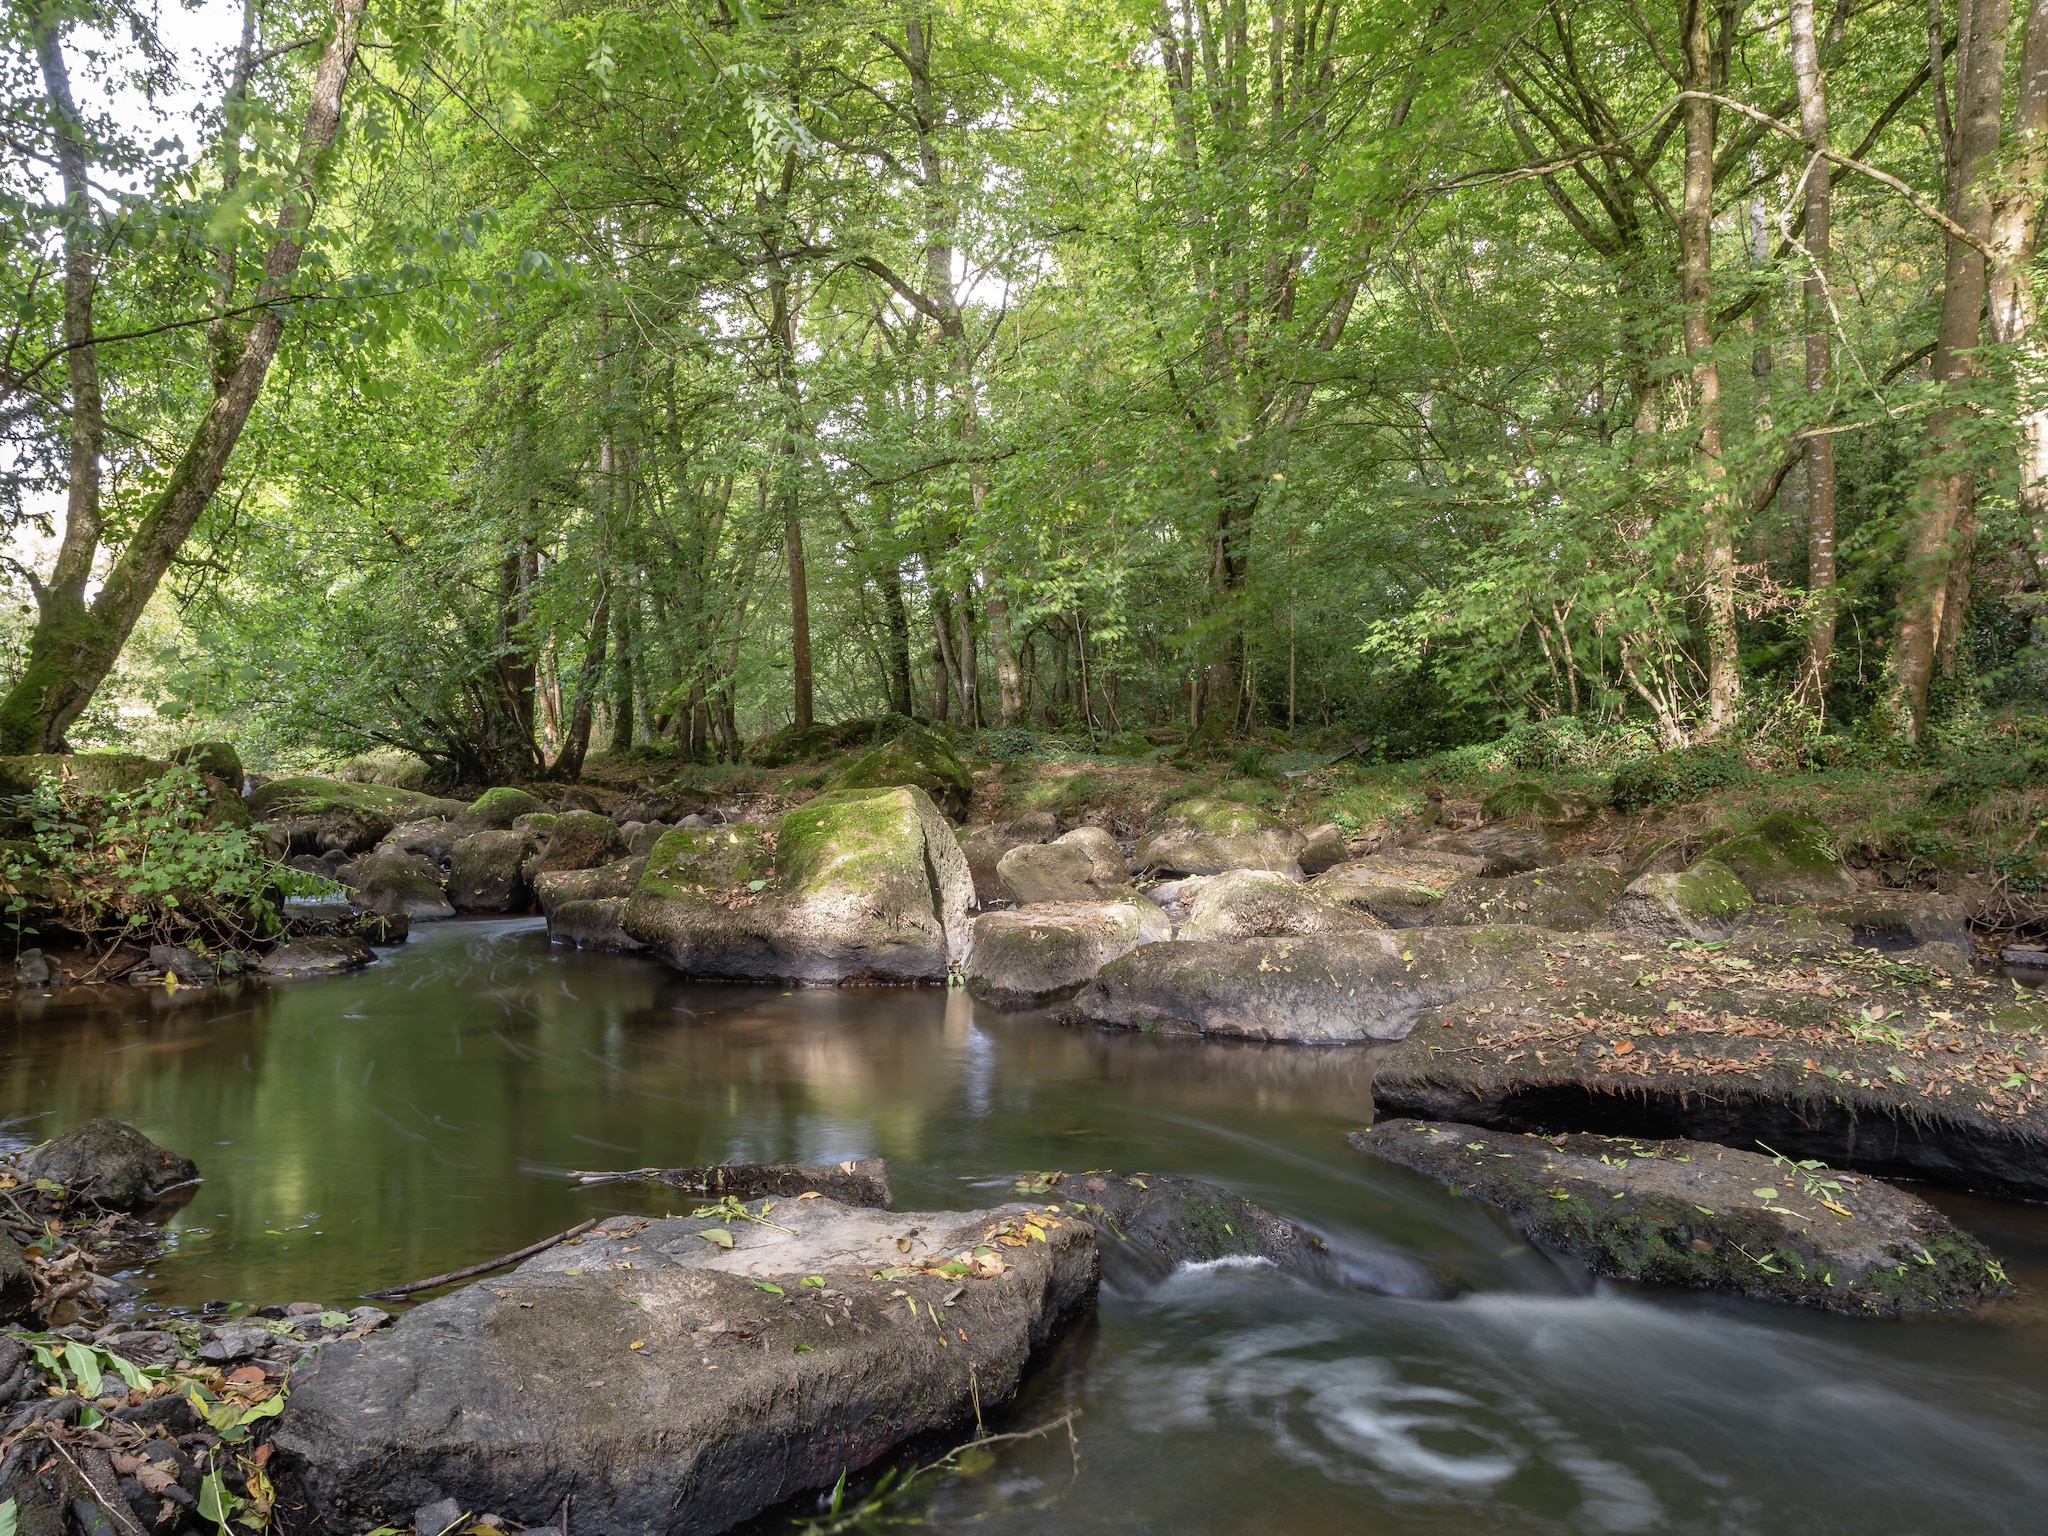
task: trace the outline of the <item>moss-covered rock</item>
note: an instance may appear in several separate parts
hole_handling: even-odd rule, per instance
[[[963,816],[975,789],[972,774],[945,738],[928,729],[913,726],[886,743],[859,756],[828,781],[826,789],[838,791],[914,786],[923,790],[948,816]]]
[[[966,976],[968,989],[977,999],[1002,1008],[1042,1007],[1071,996],[1107,963],[1142,945],[1170,940],[1173,931],[1164,913],[1150,901],[1140,899],[1112,902],[1045,903],[1003,912],[984,913],[973,920],[972,943]]]
[[[1459,881],[1446,894],[1439,910],[1439,920],[1448,924],[1474,925],[1521,924],[1559,931],[1585,931],[1600,927],[1627,884],[1620,872],[1597,860],[1579,859],[1523,874],[1492,878],[1470,877]]]
[[[1709,843],[1700,854],[1726,865],[1759,902],[1789,904],[1854,896],[1858,887],[1842,861],[1830,831],[1816,819],[1798,811],[1784,810],[1772,813],[1741,832]]]
[[[1656,1285],[1728,1291],[1751,1297],[1866,1316],[1959,1311],[2011,1292],[2002,1271],[1982,1245],[1918,1198],[1878,1181],[1695,1141],[1574,1135],[1540,1138],[1457,1124],[1396,1119],[1350,1137],[1357,1149],[1416,1170],[1500,1208],[1532,1242],[1577,1258],[1598,1274]]]
[[[1518,780],[1497,788],[1483,799],[1481,813],[1486,822],[1517,822],[1535,825],[1560,825],[1582,820],[1592,808],[1584,797],[1571,792],[1553,789],[1535,780]]]
[[[939,981],[966,958],[973,881],[949,825],[922,789],[900,788],[826,793],[781,817],[773,834],[773,869],[738,879],[768,847],[759,828],[677,829],[657,842],[624,916],[625,931],[688,975],[719,979],[834,983],[852,980]],[[709,841],[724,834],[734,835],[732,844]]]
[[[530,888],[522,872],[522,864],[535,847],[525,835],[516,831],[486,829],[463,836],[451,846],[447,892],[450,903],[460,912],[502,913],[526,910],[530,902]]]
[[[791,724],[753,743],[745,749],[745,760],[759,767],[778,768],[793,764],[823,761],[837,752],[835,733],[830,725],[816,724],[801,727]]]
[[[1161,812],[1161,828],[1140,844],[1133,859],[1139,869],[1161,874],[1213,875],[1236,869],[1263,869],[1298,879],[1303,875],[1299,858],[1306,839],[1271,813],[1225,799],[1197,797],[1180,801]]]
[[[76,793],[99,795],[138,790],[162,776],[173,764],[127,752],[88,752],[71,754],[38,754],[0,758],[0,798],[32,794],[46,777]],[[208,826],[250,827],[253,818],[240,797],[240,778],[231,783],[218,783],[210,790],[204,822]]]
[[[1510,928],[1430,928],[1414,930],[1145,946],[1107,965],[1077,997],[1070,1017],[1103,1026],[1318,1044],[1396,1040],[1405,1037],[1424,1011],[1491,984],[1541,950],[1530,930]]]
[[[649,861],[644,857],[632,857],[596,868],[578,871],[542,873],[534,882],[535,898],[543,913],[551,917],[557,908],[570,902],[629,898],[638,886]]]
[[[234,746],[227,741],[205,741],[178,747],[169,754],[169,761],[192,767],[195,771],[221,781],[239,796],[245,776],[244,767]]]
[[[428,818],[458,816],[467,809],[461,802],[381,785],[356,783],[309,775],[273,779],[259,786],[247,798],[248,811],[259,820],[271,821],[341,811],[361,811],[383,816],[394,825]]]
[[[527,860],[522,872],[530,884],[545,872],[586,870],[609,864],[625,856],[628,850],[618,828],[609,817],[595,812],[571,811],[553,817],[543,848]]]
[[[1644,873],[1631,882],[1609,911],[1608,924],[1617,931],[1655,941],[1681,940],[1716,941],[1732,937],[1742,916],[1754,906],[1749,891],[1726,865],[1714,859],[1701,859],[1681,873]]]
[[[1331,899],[1326,894],[1267,870],[1237,870],[1203,880],[1194,894],[1177,936],[1188,941],[1245,939],[1358,931],[1383,928],[1385,924],[1361,907]]]
[[[1445,893],[1463,876],[1461,871],[1434,858],[1407,850],[1397,850],[1343,863],[1308,882],[1308,889],[1317,897],[1361,909],[1392,927],[1416,927],[1434,923]]]
[[[527,792],[516,788],[502,786],[488,789],[468,806],[462,814],[462,819],[474,825],[497,830],[510,830],[515,820],[531,814],[545,812],[547,808],[538,798]]]
[[[407,917],[410,921],[426,921],[453,917],[455,909],[448,899],[437,868],[422,857],[385,842],[343,868],[338,877],[351,889],[351,903],[360,910]]]
[[[1049,843],[1059,835],[1058,818],[1048,810],[1028,813],[1005,823],[979,825],[960,829],[958,841],[972,877],[977,901],[983,904],[1010,899],[997,871],[1002,857],[1020,845]]]

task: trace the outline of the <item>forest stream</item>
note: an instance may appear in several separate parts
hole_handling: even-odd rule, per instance
[[[151,1309],[311,1300],[353,1307],[359,1294],[497,1255],[595,1215],[671,1209],[689,1197],[646,1186],[575,1187],[570,1170],[885,1157],[898,1209],[968,1209],[1005,1200],[1018,1179],[1058,1168],[1179,1173],[1219,1182],[1323,1234],[1355,1285],[1318,1289],[1249,1264],[1183,1268],[1144,1294],[1106,1283],[1096,1317],[1039,1364],[997,1428],[1029,1429],[1078,1408],[1074,1432],[1008,1444],[899,1509],[934,1528],[1045,1532],[1696,1532],[2039,1531],[2048,1482],[2048,1212],[1922,1188],[1921,1192],[1982,1237],[2034,1298],[1974,1319],[1893,1323],[1593,1281],[1528,1248],[1492,1210],[1349,1148],[1343,1136],[1369,1116],[1371,1053],[1101,1034],[977,1006],[956,989],[740,989],[692,984],[655,962],[552,948],[538,918],[437,923],[362,972],[279,987],[173,992],[115,987],[12,1002],[0,1090],[10,1146],[97,1114],[121,1117],[200,1161],[205,1183],[172,1221],[170,1246],[130,1281]],[[786,1509],[749,1529],[789,1529]]]

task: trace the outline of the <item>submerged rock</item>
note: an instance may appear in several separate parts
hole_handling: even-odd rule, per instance
[[[834,983],[852,980],[941,981],[967,957],[972,881],[952,831],[922,789],[900,788],[827,793],[782,816],[770,841],[759,828],[678,829],[657,842],[624,915],[625,931],[684,974],[716,979]]]
[[[1532,936],[1527,929],[1474,927],[1154,945],[1141,948],[1107,965],[1078,995],[1068,1017],[1104,1026],[1212,1034],[1317,1045],[1395,1040],[1405,1037],[1424,1011],[1497,981],[1531,952]]]
[[[341,881],[352,888],[351,902],[360,909],[383,914],[402,915],[411,920],[428,921],[452,917],[456,909],[449,901],[436,868],[423,857],[404,851],[387,840],[339,872]]]
[[[966,974],[968,991],[977,999],[1005,1009],[1039,1007],[1070,997],[1106,964],[1142,945],[1171,940],[1173,927],[1164,913],[1154,904],[1143,899],[1119,902],[1044,903],[1009,911],[983,913],[973,920],[972,946]]]
[[[173,1186],[187,1183],[199,1175],[193,1160],[159,1146],[128,1123],[100,1117],[71,1128],[49,1142],[22,1155],[16,1167],[25,1180],[48,1179],[93,1204],[110,1209],[132,1209],[149,1203]]]
[[[376,956],[367,943],[358,937],[334,935],[292,938],[256,959],[253,967],[259,974],[274,980],[299,979],[339,973],[374,963]]]
[[[1881,1182],[1690,1140],[1647,1141],[1591,1135],[1540,1137],[1502,1133],[1462,1124],[1391,1120],[1349,1138],[1360,1151],[1417,1170],[1500,1208],[1531,1241],[1575,1257],[1599,1274],[1653,1284],[1715,1290],[1850,1313],[1883,1315],[1965,1310],[2012,1289],[1983,1245],[1919,1199]]]
[[[1759,902],[1789,904],[1855,896],[1857,888],[1853,877],[1842,863],[1830,831],[1814,817],[1793,811],[1776,811],[1743,831],[1709,844],[1701,853],[1727,866]]]
[[[1013,1393],[1029,1360],[1094,1300],[1098,1260],[1091,1226],[1065,1211],[1015,1204],[977,1212],[885,1213],[817,1198],[752,1207],[752,1220],[614,1218],[575,1247],[561,1246],[495,1279],[424,1304],[383,1335],[327,1347],[298,1372],[274,1438],[318,1516],[340,1530],[406,1522],[417,1508],[445,1498],[535,1527],[553,1519],[571,1489],[578,1536],[681,1536],[722,1531],[806,1490],[827,1488],[917,1436],[969,1422]]]
[[[1609,910],[1626,888],[1625,878],[1610,866],[1594,859],[1574,859],[1531,872],[1495,878],[1470,877],[1449,889],[1438,913],[1440,922],[1463,925],[1520,924],[1560,931],[1585,931],[1604,925]]]
[[[1609,911],[1609,925],[1620,933],[1652,940],[1720,941],[1733,936],[1742,915],[1753,907],[1751,895],[1727,866],[1714,859],[1701,859],[1683,873],[1646,873],[1631,882]]]
[[[1309,881],[1306,888],[1317,896],[1365,911],[1390,926],[1406,928],[1433,924],[1445,894],[1462,876],[1462,872],[1433,857],[1410,850],[1398,850],[1340,864]]]
[[[1185,921],[1179,926],[1178,938],[1189,941],[1240,939],[1357,931],[1385,926],[1363,908],[1337,901],[1316,890],[1268,870],[1237,870],[1207,879],[1194,891]]]
[[[1303,873],[1298,859],[1306,840],[1278,818],[1245,805],[1218,799],[1196,798],[1181,801],[1162,812],[1163,827],[1140,844],[1133,859],[1138,869],[1164,875],[1213,875],[1236,869],[1264,869],[1299,879]]]

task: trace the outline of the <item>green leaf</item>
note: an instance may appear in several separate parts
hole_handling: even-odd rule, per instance
[[[66,1363],[77,1377],[81,1391],[86,1397],[97,1398],[102,1394],[102,1374],[94,1349],[82,1343],[71,1342],[66,1344],[63,1352]]]
[[[757,1281],[751,1282],[765,1292],[780,1295],[785,1294],[781,1287],[771,1282]]]
[[[10,1497],[0,1502],[0,1536],[16,1536],[18,1521],[18,1506],[15,1498]],[[840,1487],[843,1489],[845,1475],[842,1471]],[[836,1502],[833,1511],[837,1512]]]
[[[731,1250],[734,1246],[734,1240],[730,1232],[723,1228],[713,1228],[701,1231],[697,1235],[702,1239],[726,1250]]]

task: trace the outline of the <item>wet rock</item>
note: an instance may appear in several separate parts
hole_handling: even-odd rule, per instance
[[[453,917],[455,910],[443,888],[438,869],[423,856],[408,852],[388,839],[341,871],[342,882],[352,888],[351,903],[360,910],[381,914],[401,915],[410,920],[431,921]]]
[[[513,912],[527,909],[530,893],[521,868],[533,845],[525,834],[507,829],[479,831],[459,839],[451,848],[447,895],[457,912]]]
[[[1424,1011],[1492,983],[1530,953],[1535,938],[1527,928],[1433,928],[1415,930],[1146,946],[1110,963],[1078,995],[1068,1017],[1097,1025],[1317,1044],[1396,1040],[1405,1037]]]
[[[1004,854],[998,866],[998,879],[1007,897],[1018,904],[1094,902],[1129,898],[1134,892],[1119,853],[1114,859],[1103,857],[1100,850],[1071,840],[1074,833],[1048,844],[1022,844]],[[1093,828],[1101,840],[1114,842]]]
[[[545,873],[579,871],[602,867],[628,854],[630,850],[618,827],[607,817],[593,812],[571,811],[557,816],[542,851],[523,862],[522,874],[529,884]]]
[[[827,783],[828,790],[847,791],[912,786],[923,790],[947,816],[964,816],[974,792],[973,776],[945,738],[923,727],[914,727],[853,760]]]
[[[1179,802],[1162,812],[1163,828],[1140,843],[1133,860],[1139,869],[1165,875],[1213,875],[1236,869],[1265,869],[1297,879],[1303,876],[1299,858],[1306,839],[1277,818],[1254,808],[1219,799],[1195,798]]]
[[[178,747],[169,754],[169,761],[189,766],[198,773],[219,780],[239,795],[244,781],[244,767],[234,746],[227,741],[205,741]]]
[[[442,1498],[535,1526],[550,1520],[572,1488],[578,1536],[684,1536],[722,1531],[806,1489],[828,1487],[918,1435],[954,1427],[1011,1395],[1028,1361],[1094,1300],[1097,1255],[1091,1227],[1069,1213],[1015,1205],[974,1212],[886,1214],[822,1199],[775,1201],[765,1221],[630,1220],[406,1314],[388,1334],[325,1348],[300,1370],[273,1439],[318,1516],[339,1530],[401,1521]],[[1046,1239],[1029,1239],[1029,1215]]]
[[[1338,901],[1281,875],[1261,870],[1236,870],[1205,880],[1194,893],[1177,935],[1183,941],[1244,939],[1357,931],[1384,927],[1378,919],[1361,908]]]
[[[551,914],[566,903],[630,897],[649,861],[642,856],[619,860],[598,868],[578,871],[544,873],[535,880],[535,899],[544,913]]]
[[[950,827],[921,789],[895,789],[825,793],[779,819],[771,852],[758,827],[678,830],[657,842],[624,916],[624,930],[687,975],[718,979],[833,983],[851,980],[939,981],[966,959],[972,880]]]
[[[191,986],[205,985],[214,981],[218,974],[215,962],[201,957],[185,946],[154,945],[148,951],[150,968],[156,977],[173,976],[181,984]]]
[[[726,1164],[666,1169],[641,1169],[623,1173],[581,1173],[574,1176],[584,1185],[620,1182],[646,1182],[713,1199],[729,1197],[747,1201],[765,1198],[800,1199],[812,1194],[828,1197],[845,1205],[885,1210],[892,1200],[884,1160],[866,1157],[830,1164]]]
[[[52,968],[47,958],[39,948],[24,949],[17,957],[14,966],[15,983],[23,987],[41,987],[49,984],[52,978]]]
[[[0,1321],[15,1321],[28,1315],[37,1293],[32,1274],[24,1254],[11,1235],[0,1228]],[[9,1378],[18,1362],[10,1364],[0,1359],[0,1381]]]
[[[1743,914],[1754,906],[1748,891],[1725,864],[1704,858],[1682,873],[1646,873],[1631,882],[1610,910],[1607,924],[1621,933],[1653,941],[1687,940],[1718,941],[1732,937]]]
[[[16,1167],[24,1181],[48,1179],[101,1208],[127,1210],[148,1204],[172,1187],[197,1178],[198,1167],[188,1158],[159,1146],[129,1124],[108,1118],[97,1118],[72,1127],[42,1146],[23,1154]]]
[[[1171,940],[1172,926],[1165,913],[1148,900],[1114,902],[1041,903],[1009,911],[984,913],[974,919],[972,945],[966,974],[968,991],[977,999],[1005,1009],[1040,1007],[1070,997],[1107,963],[1142,945]]]
[[[1819,820],[1799,812],[1779,811],[1767,816],[1743,832],[1708,844],[1701,854],[1728,866],[1758,902],[1784,904],[1855,897],[1856,882],[1842,863],[1831,834]]]
[[[1316,876],[1349,860],[1349,840],[1342,828],[1333,823],[1327,823],[1313,829],[1308,833],[1299,856],[1299,864],[1306,875]]]
[[[265,840],[281,854],[320,854],[336,849],[350,854],[367,851],[401,824],[463,812],[463,804],[409,791],[308,776],[297,776],[267,781],[247,796],[247,810],[259,822],[269,824]]]
[[[486,791],[464,809],[460,819],[472,825],[495,830],[510,830],[516,818],[546,811],[544,804],[530,793],[512,787],[496,787]]]
[[[1523,874],[1492,878],[1470,877],[1448,890],[1439,910],[1439,921],[1450,924],[1521,924],[1559,931],[1585,931],[1604,925],[1609,911],[1627,886],[1623,876],[1609,865],[1593,859],[1576,859]]]
[[[412,918],[406,913],[365,912],[360,914],[350,928],[350,935],[374,946],[387,947],[401,945],[408,942]]]
[[[340,973],[373,963],[376,958],[366,941],[351,935],[294,937],[255,960],[254,970],[272,980],[302,979]]]
[[[1464,875],[1462,871],[1430,855],[1408,850],[1394,850],[1339,865],[1308,882],[1307,888],[1317,897],[1360,909],[1392,927],[1415,927],[1434,923],[1445,893]]]
[[[1651,1284],[1728,1291],[1751,1297],[1864,1315],[1963,1311],[2012,1290],[1986,1249],[1923,1201],[1881,1182],[1690,1140],[1645,1141],[1584,1134],[1539,1139],[1460,1124],[1391,1120],[1350,1136],[1357,1149],[1428,1175],[1500,1208],[1532,1242],[1573,1255],[1597,1273]]]
[[[589,900],[577,900],[558,903],[547,915],[548,934],[552,942],[604,953],[629,954],[642,952],[647,946],[626,931],[623,923],[629,898],[614,897]]]
[[[1516,822],[1489,822],[1473,828],[1431,833],[1412,846],[1412,851],[1433,853],[1459,861],[1465,873],[1485,878],[1524,873],[1561,863],[1565,856],[1555,841],[1545,832]]]
[[[381,849],[395,849],[418,857],[437,870],[446,864],[454,842],[468,831],[451,820],[443,818],[431,818],[407,822],[395,827],[377,846]]]
[[[1233,1259],[1269,1264],[1278,1271],[1320,1281],[1337,1279],[1338,1266],[1322,1238],[1222,1187],[1193,1179],[1147,1173],[1128,1176],[1105,1172],[1062,1175],[1048,1181],[1048,1187],[1081,1209],[1110,1241],[1104,1245],[1103,1279],[1124,1289],[1158,1282],[1182,1264],[1204,1264]]]

